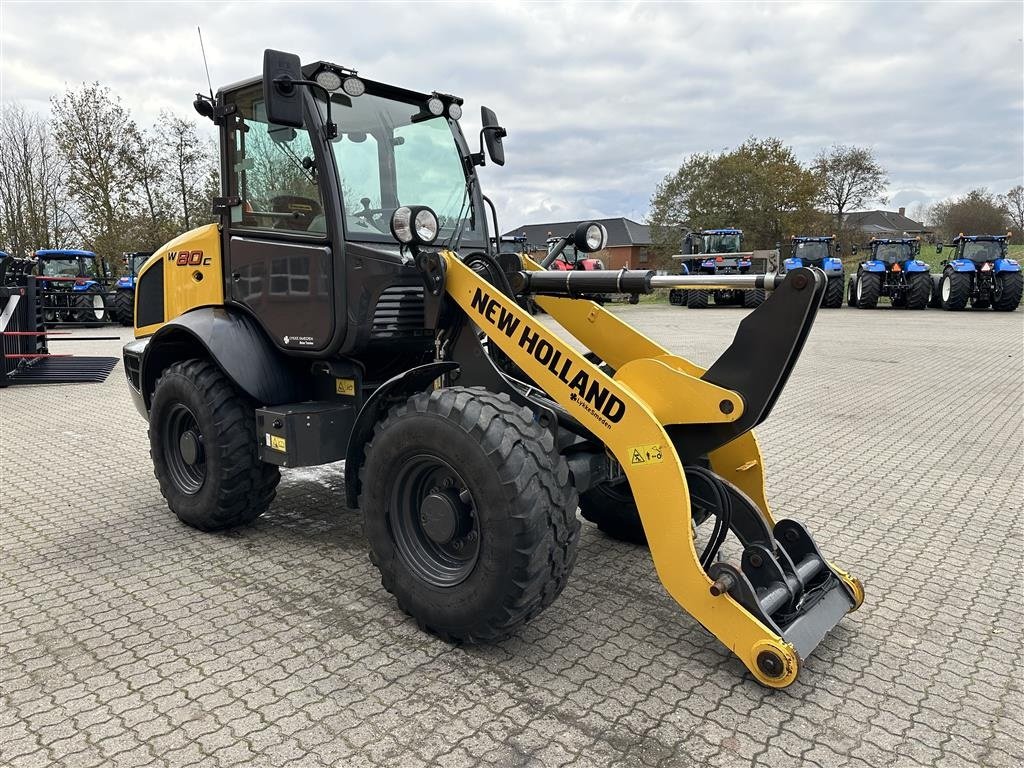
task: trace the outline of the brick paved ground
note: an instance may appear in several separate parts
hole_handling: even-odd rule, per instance
[[[1021,628],[1022,335],[1024,315],[844,310],[823,312],[783,398],[760,433],[776,512],[805,520],[828,554],[867,581],[867,604],[845,620],[804,665],[799,682],[782,692],[753,684],[740,663],[662,593],[645,550],[611,541],[586,524],[578,564],[565,594],[517,638],[496,647],[453,648],[418,631],[382,588],[366,554],[357,514],[345,508],[339,467],[287,472],[272,510],[251,528],[207,536],[181,525],[166,509],[150,469],[144,424],[129,405],[120,364],[106,384],[0,391],[0,765],[192,765],[611,765],[819,766],[1020,765],[1024,758]],[[742,311],[636,307],[621,310],[630,320],[672,348],[707,365],[728,342]],[[116,353],[117,342],[76,346]]]

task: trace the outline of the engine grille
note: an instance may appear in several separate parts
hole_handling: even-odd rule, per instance
[[[375,307],[370,335],[372,339],[418,336],[428,333],[425,329],[424,298],[424,290],[422,286],[391,286],[382,292]]]

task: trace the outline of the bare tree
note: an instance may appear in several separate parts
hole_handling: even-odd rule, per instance
[[[1018,185],[1010,190],[1005,196],[1002,196],[1001,201],[1006,210],[1009,221],[1013,232],[1014,238],[1017,242],[1021,242],[1024,237],[1024,186]]]
[[[211,172],[214,168],[214,157],[209,143],[203,140],[194,122],[166,112],[161,112],[159,127],[163,152],[170,178],[169,184],[172,189],[178,219],[186,231],[209,220],[210,201],[208,196]]]
[[[880,196],[887,182],[887,172],[875,159],[870,149],[852,146],[834,145],[819,152],[813,163],[813,169],[820,177],[821,201],[828,211],[835,215],[837,225],[841,227],[844,214],[863,206],[866,202],[877,199],[884,204],[886,199]]]
[[[70,224],[66,211],[64,170],[45,121],[16,104],[8,104],[0,108],[0,219],[1,247],[15,254],[26,256],[38,249],[66,247],[71,244]]]

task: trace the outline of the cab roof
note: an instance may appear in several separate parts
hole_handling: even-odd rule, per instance
[[[720,229],[713,229],[699,230],[693,234],[705,235],[728,234],[742,234],[742,230],[733,228],[724,228]]]
[[[795,236],[795,235],[790,238],[794,242],[827,242],[835,239],[835,235],[823,236]]]
[[[1005,241],[1009,238],[1010,234],[996,235],[965,235],[961,232],[957,237],[953,238],[952,242],[974,242],[983,241],[1000,242]]]
[[[34,252],[38,258],[62,258],[71,257],[96,258],[96,254],[92,251],[69,249],[45,249]]]
[[[908,237],[904,238],[872,238],[869,244],[906,244],[919,243],[921,238],[914,237]]]

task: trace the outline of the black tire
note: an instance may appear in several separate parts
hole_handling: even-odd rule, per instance
[[[675,306],[685,306],[686,302],[686,289],[671,289],[669,292],[669,304]]]
[[[761,305],[765,300],[765,291],[762,289],[752,289],[742,291],[742,306],[746,308],[755,308]]]
[[[76,322],[84,323],[90,325],[101,325],[109,321],[109,311],[106,297],[98,287],[94,286],[74,297],[74,309],[73,316]]]
[[[826,291],[822,303],[822,307],[827,308],[841,308],[843,301],[843,277],[828,277]]]
[[[123,326],[134,326],[134,291],[123,289],[119,289],[114,294],[112,304],[112,309],[114,317],[118,323]]]
[[[593,523],[604,533],[614,539],[636,544],[646,544],[647,540],[637,506],[627,482],[613,484],[603,483],[580,494],[579,504],[582,517]]]
[[[881,277],[879,274],[867,272],[858,273],[855,289],[856,294],[855,297],[857,307],[863,309],[870,309],[876,307],[879,299],[881,287]]]
[[[709,297],[709,293],[707,290],[695,289],[688,289],[686,292],[686,307],[693,309],[700,309],[708,307]]]
[[[931,308],[940,308],[942,307],[940,290],[941,274],[940,275],[931,277],[932,282],[931,291],[931,295],[928,306]]]
[[[551,433],[536,423],[530,410],[513,404],[508,396],[477,388],[451,387],[415,395],[392,409],[376,427],[362,466],[360,503],[372,562],[380,571],[382,584],[420,627],[450,642],[493,642],[508,637],[553,602],[565,586],[575,561],[580,527],[576,516],[577,498],[565,459],[558,454]],[[424,517],[429,499],[433,517]]]
[[[993,293],[992,307],[997,311],[1012,312],[1020,305],[1024,289],[1024,272],[1005,272],[995,275],[995,289]]]
[[[154,471],[162,493],[171,509],[184,523],[204,531],[220,530],[251,522],[261,515],[273,500],[280,477],[278,468],[259,460],[255,415],[253,407],[212,362],[194,359],[172,364],[163,372],[156,385],[152,400],[149,434]],[[193,456],[188,455],[198,445]]]
[[[942,309],[949,311],[960,311],[966,307],[971,293],[971,274],[961,272],[945,271],[940,282],[940,298]]]
[[[932,282],[930,273],[924,272],[908,274],[909,285],[909,289],[906,300],[906,308],[913,310],[924,310],[928,305],[932,288]]]
[[[851,276],[848,280],[847,303],[847,307],[857,307],[855,291],[856,276]]]

